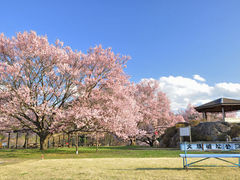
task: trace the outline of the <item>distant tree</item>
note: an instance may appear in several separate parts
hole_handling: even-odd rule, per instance
[[[192,104],[188,104],[187,108],[183,111],[180,112],[180,113],[186,122],[189,122],[193,120],[201,120],[202,118],[202,114],[196,111],[193,105]]]
[[[221,112],[219,113],[207,113],[208,120],[211,121],[221,121],[223,117],[222,118],[222,113]],[[232,111],[230,112],[226,112],[225,114],[226,118],[235,118],[237,116],[237,112],[236,111]]]
[[[175,115],[171,112],[170,107],[170,103],[167,97],[164,93],[160,91],[160,87],[158,82],[156,81],[144,81],[136,85],[136,89],[135,98],[139,107],[139,112],[141,115],[141,119],[138,124],[138,128],[142,131],[145,131],[145,134],[142,133],[138,138],[140,140],[152,146],[156,140],[156,138],[160,136],[164,131],[167,127],[169,127],[174,126],[177,122],[181,122],[184,121],[183,117],[180,115]]]
[[[97,134],[105,133],[106,132],[114,134],[119,137],[126,139],[130,136],[135,136],[138,132],[137,123],[139,120],[138,108],[133,98],[129,94],[128,87],[119,87],[116,83],[114,87],[105,91],[101,90],[98,88],[92,91],[91,96],[86,98],[80,97],[75,101],[67,107],[66,111],[63,111],[62,119],[63,123],[62,129],[67,132],[85,132]]]

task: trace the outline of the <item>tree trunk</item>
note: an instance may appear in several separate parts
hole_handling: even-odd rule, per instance
[[[155,139],[153,139],[154,138],[156,137],[154,137],[151,139],[152,138],[147,138],[150,146],[151,147],[155,146],[154,145]]]
[[[70,134],[68,132],[68,148],[70,148]]]
[[[65,147],[65,134],[63,132],[63,136],[62,147]]]
[[[76,136],[76,140],[75,144],[76,148],[76,154],[78,154],[78,145],[79,137],[77,132]]]
[[[111,134],[109,134],[109,146],[112,146],[113,142],[113,135]]]
[[[74,143],[74,134],[71,134],[71,146],[72,148],[75,144]]]
[[[61,135],[59,135],[58,142],[58,143],[57,147],[61,147]]]
[[[35,137],[35,141],[34,148],[38,148],[38,135],[36,133]]]
[[[47,142],[47,148],[50,148],[50,141],[48,137]]]
[[[18,146],[18,133],[17,131],[16,138],[16,145],[15,147],[17,150]]]
[[[9,131],[8,136],[8,142],[7,147],[10,148],[10,137],[11,133]]]
[[[87,139],[85,135],[84,134],[83,141],[83,146],[87,146]]]
[[[51,134],[47,135],[39,135],[40,139],[40,150],[46,150],[47,149],[48,139],[50,135]]]
[[[96,152],[98,152],[99,140],[98,133],[96,133]]]
[[[29,134],[28,131],[25,135],[25,137],[24,148],[27,149],[28,147],[28,138]]]
[[[55,147],[55,139],[53,135],[53,139],[52,137],[53,140],[52,145],[54,149]]]
[[[153,147],[154,143],[155,142],[150,140],[149,143],[150,147]]]
[[[136,144],[135,138],[131,138],[130,141],[130,146],[135,146]]]

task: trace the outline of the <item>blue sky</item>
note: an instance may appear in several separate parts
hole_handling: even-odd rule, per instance
[[[240,65],[240,0],[203,0],[199,1],[189,0],[100,0],[75,0],[62,1],[64,0],[34,1],[30,0],[14,1],[9,0],[1,2],[0,21],[0,31],[9,36],[13,36],[16,32],[33,30],[42,35],[47,35],[50,42],[54,42],[57,38],[74,49],[85,51],[90,47],[101,44],[105,47],[112,47],[114,52],[117,53],[130,55],[132,59],[128,64],[126,71],[131,77],[131,81],[138,82],[144,78],[150,78],[159,79],[162,77],[183,77],[193,79],[193,75],[197,74],[207,80],[197,83],[207,83],[208,86],[215,87],[217,83],[240,83],[240,73],[239,69]]]

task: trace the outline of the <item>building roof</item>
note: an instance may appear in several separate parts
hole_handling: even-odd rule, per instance
[[[231,99],[225,98],[220,98],[215,100],[199,106],[194,108],[199,112],[222,112],[222,107],[223,107],[225,112],[231,111],[235,111],[240,110],[240,100]]]

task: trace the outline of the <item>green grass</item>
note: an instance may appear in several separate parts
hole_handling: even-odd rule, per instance
[[[9,158],[40,159],[42,154],[44,154],[44,158],[47,159],[53,159],[76,158],[134,158],[147,158],[152,157],[150,158],[165,157],[178,157],[178,156],[181,151],[177,150],[169,149],[161,149],[145,147],[121,146],[117,146],[119,147],[99,147],[98,152],[96,152],[96,148],[94,147],[79,147],[79,153],[77,156],[75,153],[75,148],[62,148],[50,149],[43,151],[41,151],[37,149],[1,149],[0,152],[0,158]]]
[[[163,149],[146,147],[132,146],[117,146],[112,147],[100,147],[97,153],[95,147],[79,147],[79,153],[77,156],[75,153],[75,148],[62,148],[50,149],[43,151],[38,150],[40,149],[0,149],[0,158],[10,158],[31,159],[41,159],[41,155],[43,154],[45,159],[55,159],[78,158],[150,158],[173,157],[179,157],[179,154],[184,153],[184,152],[177,149]],[[195,152],[190,153],[223,153],[221,152]],[[233,152],[223,152],[226,153],[234,153]],[[234,152],[235,153],[240,153],[235,151]]]
[[[221,167],[199,167],[191,168],[187,173],[182,167],[182,158],[179,157],[179,154],[184,152],[177,149],[163,149],[146,147],[128,146],[120,146],[116,147],[99,147],[99,151],[97,153],[95,147],[79,147],[79,154],[75,155],[75,148],[65,148],[49,149],[45,151],[41,151],[37,149],[0,149],[0,179],[81,179],[159,179],[214,179],[218,180],[225,179],[240,179],[239,168]],[[216,165],[224,165],[224,162],[213,159],[202,162],[205,165],[211,164]],[[190,152],[193,153],[224,153],[222,152]],[[44,154],[44,160],[41,160],[41,155]],[[237,158],[231,160],[237,163]],[[223,152],[226,153],[232,153],[234,152]],[[235,151],[234,153],[239,153]]]
[[[9,180],[15,179],[19,180],[32,179],[37,180],[44,179],[77,179],[83,179],[96,180],[105,179],[122,180],[126,179],[151,180],[155,179],[168,180],[202,180],[209,179],[213,180],[240,179],[239,168],[221,167],[201,167],[191,168],[187,171],[182,168],[182,158],[83,158],[81,159],[51,159],[39,160],[35,159],[22,161],[17,163],[7,164],[3,163],[0,167],[0,180],[10,179]],[[202,163],[221,165],[223,162],[212,159],[211,161],[207,161]]]

